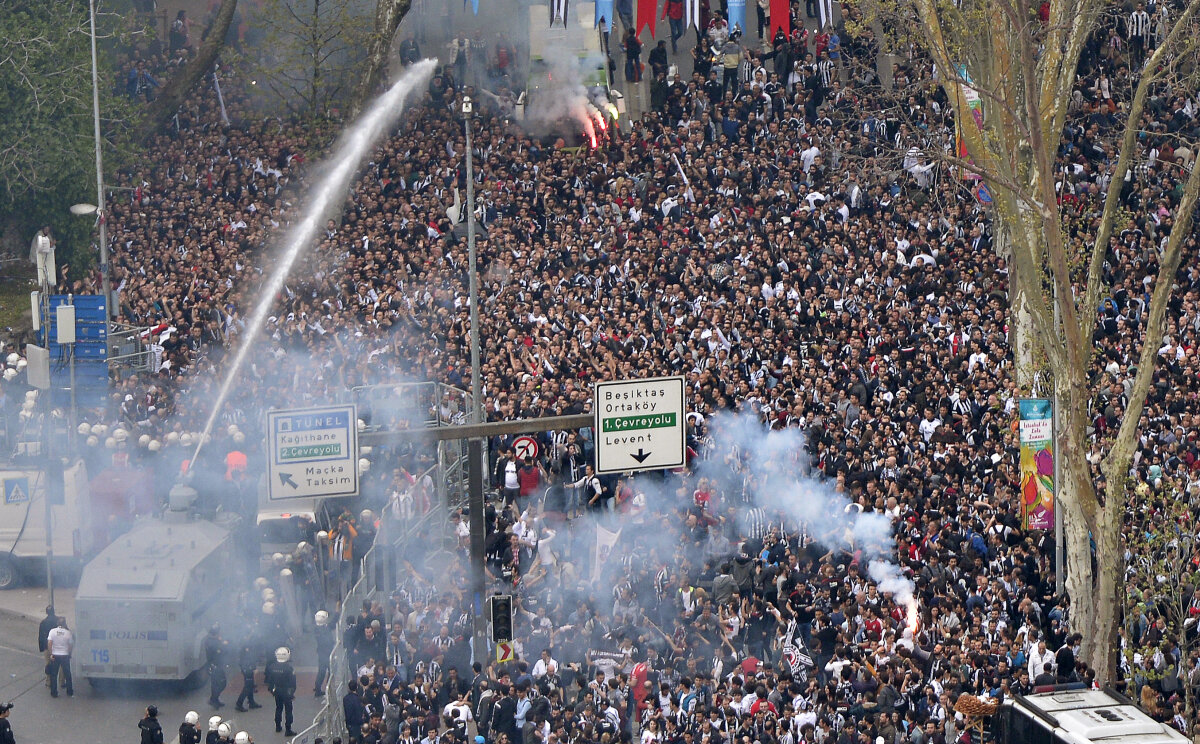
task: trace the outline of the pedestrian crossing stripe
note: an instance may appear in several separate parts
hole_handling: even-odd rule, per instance
[[[29,485],[28,478],[12,478],[3,480],[5,500],[5,504],[29,503]]]

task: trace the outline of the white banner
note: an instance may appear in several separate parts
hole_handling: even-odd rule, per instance
[[[621,530],[611,531],[602,526],[596,525],[596,542],[593,555],[592,581],[598,580],[615,547],[620,536]]]

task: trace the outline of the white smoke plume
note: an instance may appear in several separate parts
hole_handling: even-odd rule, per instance
[[[893,523],[886,513],[866,511],[828,483],[807,475],[807,455],[804,432],[794,428],[770,430],[754,415],[716,415],[708,421],[711,434],[720,449],[734,443],[731,453],[723,459],[707,459],[698,466],[698,474],[722,485],[727,493],[738,493],[743,485],[743,474],[734,469],[743,470],[749,477],[754,502],[769,514],[783,514],[789,522],[802,524],[816,541],[830,549],[849,549],[858,554],[858,559],[882,591],[891,594],[897,603],[906,607],[909,627],[915,630],[918,608],[913,581],[904,576],[894,559]]]
[[[602,67],[608,63],[601,52],[581,57],[577,51],[585,48],[584,36],[588,31],[573,23],[566,29],[555,32],[566,36],[565,41],[546,44],[545,57],[540,63],[531,64],[529,96],[525,112],[525,122],[529,129],[560,133],[564,122],[571,121],[589,137],[593,148],[597,146],[597,120],[603,118],[597,108],[606,106],[607,102],[601,94],[596,101],[585,83],[586,71]],[[600,121],[601,131],[607,127]]]

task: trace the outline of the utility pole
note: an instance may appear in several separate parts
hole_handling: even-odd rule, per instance
[[[93,95],[94,137],[97,183],[97,212],[99,227],[99,236],[100,268],[105,311],[106,324],[112,319],[111,298],[111,284],[106,222],[106,207],[103,177],[102,144],[100,125],[99,90],[97,57],[95,0],[89,0],[90,33]],[[106,329],[105,337],[109,336]]]
[[[1055,494],[1054,505],[1055,551],[1055,590],[1060,597],[1066,593],[1064,571],[1065,559],[1064,516],[1063,501],[1061,497],[1062,482],[1060,464],[1062,454],[1059,445],[1059,399],[1057,379],[1053,386],[1052,410],[1052,433],[1053,477]],[[1053,296],[1054,304],[1054,322],[1056,330],[1061,334],[1061,318],[1057,286],[1056,284]]]
[[[473,105],[470,97],[464,97],[463,104],[466,150],[466,175],[468,250],[470,333],[471,390],[473,411],[472,423],[483,423],[484,419],[481,386],[479,322],[479,302],[475,215],[475,198],[473,173],[472,128]]]
[[[468,440],[468,491],[473,619],[473,660],[484,664],[487,645],[484,606],[486,587],[485,569],[486,525],[484,517],[483,442],[479,437]],[[477,425],[484,423],[481,379],[478,280],[472,140],[473,103],[469,97],[464,97],[461,108],[464,116],[467,212],[470,332],[469,336],[470,350],[472,411],[471,422]]]

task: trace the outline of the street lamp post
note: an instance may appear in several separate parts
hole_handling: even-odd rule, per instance
[[[479,324],[479,308],[475,212],[472,141],[472,126],[473,104],[469,97],[464,97],[462,106],[466,141],[466,166],[467,225],[469,260],[468,266],[469,278],[470,340],[471,386],[473,412],[472,423],[483,423],[484,418],[481,388]]]
[[[93,99],[94,137],[97,185],[97,209],[99,225],[100,263],[102,290],[104,296],[105,318],[106,323],[111,320],[112,312],[109,306],[111,301],[111,279],[110,279],[105,206],[105,195],[103,181],[102,145],[100,126],[99,90],[97,56],[95,0],[89,0],[89,6]]]
[[[468,441],[468,492],[472,589],[472,607],[474,614],[473,640],[472,644],[473,660],[484,663],[483,655],[486,648],[486,627],[483,609],[485,588],[484,560],[486,529],[484,518],[483,460],[484,454],[482,439],[475,438]],[[473,104],[469,97],[464,97],[462,104],[465,131],[467,212],[470,327],[471,388],[472,402],[472,423],[483,424],[484,416],[481,386],[478,296],[478,283],[472,143],[471,139]]]

